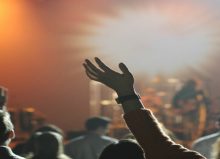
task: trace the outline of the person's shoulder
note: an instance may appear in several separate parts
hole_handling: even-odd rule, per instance
[[[72,158],[64,154],[62,154],[57,158],[60,159],[72,159]]]
[[[114,138],[107,136],[101,136],[101,139],[106,141],[109,142],[114,143],[118,142],[118,140]]]
[[[10,147],[6,146],[0,146],[0,150],[1,156],[0,157],[2,157],[4,159],[26,159],[13,153]]]
[[[215,133],[205,136],[204,136],[194,141],[193,144],[194,146],[205,143],[212,140],[216,140],[216,138],[220,137],[220,132],[216,133]]]
[[[10,156],[12,157],[8,159],[26,159],[20,156],[14,155],[15,156]]]
[[[72,142],[74,142],[72,143],[77,142],[78,142],[85,139],[86,136],[82,135],[84,136],[80,136],[75,138],[69,141]]]
[[[69,141],[66,145],[66,146],[71,145],[77,144],[81,142],[85,139],[85,138],[84,134],[83,136],[80,136]]]
[[[10,159],[26,159],[24,157],[20,156],[17,155],[12,152],[11,157]]]

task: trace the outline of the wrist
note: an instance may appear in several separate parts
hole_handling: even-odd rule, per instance
[[[128,101],[136,100],[140,100],[141,98],[139,94],[129,94],[131,95],[122,96],[118,96],[120,97],[116,98],[116,102],[119,104],[123,104]]]
[[[129,88],[131,89],[121,89],[116,91],[116,92],[118,96],[118,97],[130,95],[133,95],[137,94],[134,88]]]

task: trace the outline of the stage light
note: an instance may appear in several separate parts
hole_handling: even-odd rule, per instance
[[[92,34],[81,36],[81,45],[85,47],[93,48],[95,53],[100,53],[116,61],[124,61],[132,68],[141,72],[145,71],[151,74],[156,74],[159,72],[166,72],[171,73],[188,66],[194,66],[203,62],[205,58],[217,48],[215,33],[217,31],[217,27],[213,23],[213,21],[209,20],[211,15],[208,15],[201,9],[191,7],[191,10],[182,8],[181,16],[177,16],[175,11],[177,11],[178,7],[173,6],[173,8],[168,5],[170,9],[165,9],[150,7],[144,9],[128,10],[120,10],[118,16],[112,17],[99,17],[99,25],[90,27],[90,26],[85,27],[92,32]],[[200,15],[206,14],[204,17]]]
[[[2,1],[0,1],[0,29],[1,29],[3,25],[4,27],[4,24],[8,17],[7,18],[8,8],[9,8],[6,2]]]

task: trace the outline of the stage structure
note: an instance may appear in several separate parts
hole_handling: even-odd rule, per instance
[[[200,89],[195,89],[194,92],[187,85],[191,82],[195,84],[193,80],[183,82],[179,79],[175,78],[168,78],[162,80],[154,79],[149,86],[150,87],[141,88],[139,92],[141,93],[142,100],[146,107],[146,108],[151,109],[154,114],[164,127],[172,132],[181,143],[189,146],[192,141],[203,135],[216,131],[216,130],[213,124],[216,121],[218,112],[215,108],[217,103],[213,103],[211,98],[206,95],[205,91]],[[90,82],[90,115],[93,116],[97,115],[106,116],[112,119],[112,123],[111,134],[117,137],[124,137],[128,131],[121,115],[122,111],[115,101],[116,95],[113,91],[107,88],[103,85],[96,82]]]

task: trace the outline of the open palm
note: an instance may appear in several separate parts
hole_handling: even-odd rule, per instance
[[[95,60],[99,67],[97,67],[89,60],[85,60],[85,62],[83,65],[85,68],[87,76],[91,79],[102,83],[106,85],[114,90],[118,93],[130,92],[133,91],[134,80],[133,76],[129,71],[127,67],[122,63],[119,64],[119,67],[122,72],[123,73],[119,73],[111,69],[102,62],[99,58],[95,58]]]

